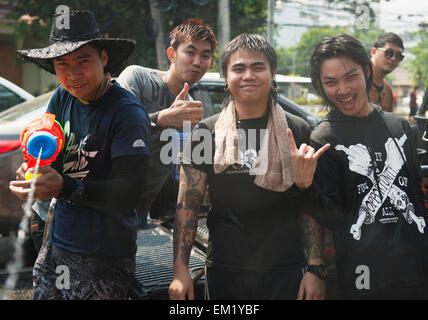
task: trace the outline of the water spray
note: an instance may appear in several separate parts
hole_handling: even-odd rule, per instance
[[[2,299],[9,299],[8,290],[14,289],[18,280],[18,272],[23,267],[24,253],[23,245],[25,241],[25,237],[28,232],[30,221],[32,214],[32,205],[36,179],[39,175],[38,172],[39,166],[50,165],[56,158],[63,148],[65,138],[63,130],[61,126],[55,119],[55,115],[50,113],[45,113],[43,117],[32,121],[21,131],[21,146],[24,157],[27,162],[27,171],[24,178],[31,181],[29,194],[24,206],[24,215],[19,226],[17,237],[15,241],[13,261],[6,266],[9,273],[5,286],[5,292]],[[33,173],[28,172],[29,168],[34,168]]]

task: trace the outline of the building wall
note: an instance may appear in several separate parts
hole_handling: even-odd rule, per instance
[[[23,63],[22,65],[23,83],[22,88],[32,94],[36,96],[47,92],[53,89],[57,86],[57,77],[40,68],[36,65],[32,63]]]
[[[19,86],[22,86],[22,70],[21,66],[16,63],[15,53],[17,48],[14,33],[13,35],[13,30],[10,26],[0,24],[0,76],[10,81]]]
[[[36,64],[27,62],[21,61],[23,76],[23,88],[27,91],[36,96],[47,92],[53,89],[57,86],[57,79],[55,75],[53,75],[37,66]],[[18,46],[21,48],[42,48],[48,46],[48,38],[43,41],[37,40],[30,38],[24,38]]]
[[[16,46],[12,44],[0,43],[0,76],[10,81],[19,86],[22,86],[22,70],[21,66],[17,65],[14,60],[15,60],[15,56]]]
[[[19,61],[16,55],[16,50],[19,48],[30,48],[43,47],[47,44],[34,43],[31,39],[18,40],[15,35],[13,28],[9,25],[0,22],[0,76],[23,88],[23,89],[36,96],[46,92],[56,87],[57,83],[57,78],[49,73],[34,65],[36,64]]]

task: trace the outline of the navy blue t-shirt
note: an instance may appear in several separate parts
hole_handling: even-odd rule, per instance
[[[66,142],[63,150],[53,165],[59,172],[74,178],[84,179],[88,181],[100,181],[112,178],[112,160],[120,156],[141,155],[149,155],[150,129],[150,119],[142,107],[141,102],[117,83],[113,81],[113,86],[100,98],[88,105],[82,103],[68,92],[61,85],[57,88],[49,103],[47,111],[56,114],[56,120],[63,126]],[[51,239],[55,245],[64,249],[78,254],[115,257],[131,257],[135,254],[138,219],[135,209],[131,211],[121,210],[116,214],[106,213],[81,204],[58,200],[56,207],[52,228]]]

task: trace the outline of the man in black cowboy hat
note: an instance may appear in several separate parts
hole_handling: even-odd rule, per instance
[[[52,226],[48,239],[43,245],[34,267],[34,299],[125,299],[132,280],[135,266],[136,234],[138,219],[134,208],[143,189],[149,152],[150,121],[139,100],[115,82],[111,82],[106,75],[128,57],[135,45],[135,41],[123,39],[104,39],[99,36],[99,30],[92,13],[88,11],[70,11],[70,28],[57,29],[55,21],[61,17],[54,16],[49,46],[41,49],[17,50],[20,56],[57,75],[60,84],[49,102],[47,111],[54,114],[64,129],[66,142],[62,153],[52,165],[39,168],[41,175],[37,180],[34,192],[35,200],[57,199]],[[20,199],[27,199],[30,188],[30,181],[20,180],[10,182],[10,188]],[[70,275],[58,283],[58,266],[67,271],[60,275]],[[22,179],[22,173],[26,168],[25,163],[18,171],[18,177]]]

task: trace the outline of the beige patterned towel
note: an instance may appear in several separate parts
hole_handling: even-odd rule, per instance
[[[283,192],[293,185],[294,181],[291,156],[287,132],[288,126],[284,110],[278,104],[271,109],[268,120],[267,131],[263,139],[260,152],[254,168],[250,170],[250,174],[256,175],[254,182],[259,187],[272,191]],[[215,144],[216,148],[214,156],[214,174],[220,173],[230,166],[237,168],[241,168],[244,160],[239,158],[238,141],[238,131],[236,127],[236,118],[235,105],[231,102],[227,107],[223,109],[215,126]]]

